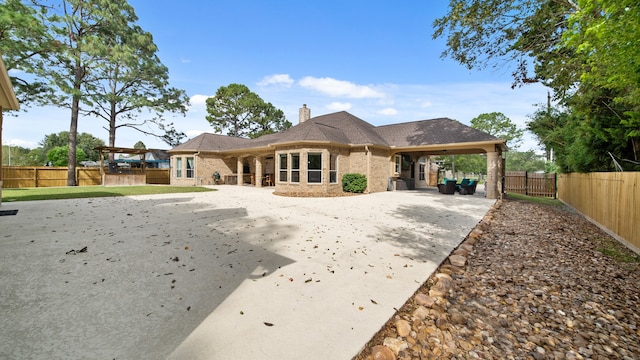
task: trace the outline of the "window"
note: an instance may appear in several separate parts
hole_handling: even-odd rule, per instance
[[[330,183],[337,183],[337,155],[335,154],[330,154]]]
[[[194,178],[194,157],[187,157],[186,160],[186,178]]]
[[[287,180],[287,171],[288,167],[287,154],[280,154],[279,157],[279,176],[278,180],[281,182],[286,182]]]
[[[182,176],[182,158],[180,157],[176,157],[176,161],[175,165],[176,169],[176,178],[181,178]]]
[[[308,159],[307,172],[308,170],[307,179],[307,183],[322,183],[322,153],[308,153]]]
[[[291,182],[294,183],[299,183],[300,179],[300,156],[298,153],[290,154],[291,158]]]
[[[401,167],[402,159],[401,155],[395,155],[395,171],[394,169],[395,174],[400,174],[401,170]]]
[[[425,180],[425,165],[424,163],[420,163],[419,166],[419,180]]]

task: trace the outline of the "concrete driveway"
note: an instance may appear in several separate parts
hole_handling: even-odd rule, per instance
[[[351,359],[428,277],[496,202],[481,196],[442,195],[434,191],[402,191],[336,198],[291,198],[272,195],[272,189],[218,185],[216,192],[202,193],[10,203],[2,203],[2,210],[19,209],[18,215],[0,217],[0,359]]]

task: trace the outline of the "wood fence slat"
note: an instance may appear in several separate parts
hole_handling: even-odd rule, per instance
[[[558,195],[559,199],[571,206],[590,219],[617,236],[631,248],[640,253],[640,202],[639,188],[640,184],[640,172],[609,172],[607,173],[593,173],[583,174],[577,173],[561,174],[558,179]]]
[[[505,173],[505,192],[516,193],[530,196],[541,197],[547,197],[556,198],[557,187],[556,186],[556,173],[545,174],[529,173],[525,171],[512,171]]]
[[[1,170],[3,175],[3,188],[47,187],[62,187],[66,186],[68,171],[67,167],[34,167],[2,166]],[[99,168],[76,167],[76,175],[78,186],[93,186],[102,184],[102,179]],[[146,169],[146,184],[170,184],[170,169]],[[141,174],[141,170],[137,169],[130,169],[131,173]]]

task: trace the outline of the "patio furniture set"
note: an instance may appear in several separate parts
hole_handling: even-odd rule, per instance
[[[445,194],[454,194],[457,192],[462,195],[472,195],[475,193],[478,181],[479,180],[472,180],[465,178],[458,184],[456,179],[447,179],[445,178],[443,183],[439,184],[438,185],[439,192]]]

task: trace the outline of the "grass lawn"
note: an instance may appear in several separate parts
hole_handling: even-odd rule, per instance
[[[28,201],[41,200],[64,199],[106,197],[140,195],[178,193],[201,192],[216,191],[213,189],[202,187],[191,187],[160,185],[149,185],[145,186],[116,186],[112,187],[96,186],[36,188],[2,189],[2,202]]]
[[[521,200],[542,204],[547,205],[551,205],[560,206],[564,204],[560,201],[556,199],[549,198],[543,197],[535,197],[514,193],[508,193],[506,198],[511,199]]]

